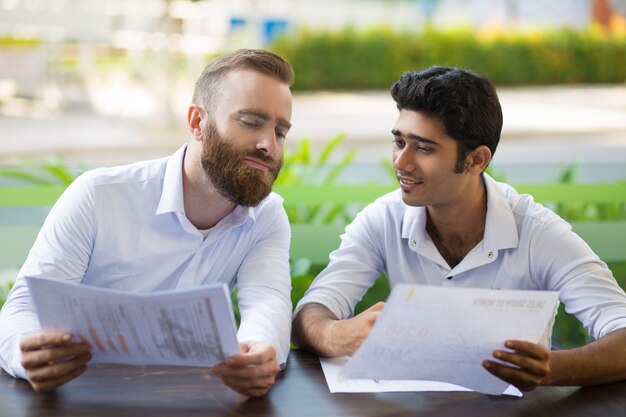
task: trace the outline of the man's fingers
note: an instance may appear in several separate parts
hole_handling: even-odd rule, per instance
[[[73,343],[70,334],[63,332],[45,332],[29,336],[20,341],[20,348],[22,352],[21,363],[25,370],[27,378],[35,391],[40,392],[47,392],[81,375],[86,369],[86,364],[91,358],[91,346],[86,343]]]
[[[91,348],[88,344],[74,344],[66,346],[43,349],[40,350],[26,351],[22,354],[21,363],[24,368],[27,369],[37,368],[64,361],[69,358],[76,357],[83,355],[90,354]]]
[[[518,368],[514,368],[503,364],[486,360],[482,363],[486,370],[500,379],[511,384],[524,391],[532,390],[539,386],[542,379],[533,374],[528,373]]]
[[[549,350],[546,348],[538,344],[530,342],[517,340],[509,340],[505,342],[505,347],[509,349],[513,350],[518,353],[523,354],[535,359],[540,360],[547,360],[549,357]]]
[[[68,374],[72,374],[77,369],[85,366],[91,359],[91,353],[87,353],[76,357],[69,360],[31,369],[26,369],[27,376],[30,381],[41,382],[62,378]]]
[[[220,377],[223,383],[232,389],[242,394],[249,396],[258,396],[265,395],[274,384],[275,382],[275,376],[274,376],[252,380],[243,378],[234,378],[230,376]]]
[[[267,378],[253,380],[234,378],[226,378],[222,379],[225,385],[238,392],[250,396],[256,396],[265,395],[274,384],[275,382],[275,377],[269,377]]]
[[[366,333],[363,338],[366,337],[369,330],[373,327],[385,305],[382,301],[375,304],[369,308],[365,310],[350,320],[354,320],[357,325],[360,328],[365,328],[367,332]]]
[[[379,302],[378,302],[366,310],[375,311],[382,311],[385,305],[385,302],[381,301]]]
[[[237,366],[258,365],[264,364],[274,360],[276,356],[276,352],[274,348],[270,346],[267,346],[262,349],[255,350],[253,346],[248,352],[234,355],[228,358],[226,362],[229,365]]]
[[[275,376],[270,376],[262,378],[258,378],[253,380],[244,378],[240,378],[229,376],[223,379],[224,383],[234,389],[241,390],[239,389],[262,388],[268,388],[272,386],[275,382]]]
[[[257,366],[235,366],[228,364],[217,365],[217,366],[213,368],[215,374],[221,377],[226,376],[237,378],[255,379],[274,376],[278,373],[280,369],[276,361]]]
[[[527,356],[520,355],[516,353],[498,350],[493,353],[495,358],[507,362],[520,368],[527,372],[534,374],[543,378],[549,373],[549,365],[546,357],[540,360]]]
[[[20,341],[20,348],[22,352],[40,349],[47,346],[59,346],[71,344],[71,335],[64,332],[45,332],[29,336]]]
[[[213,367],[214,374],[222,380],[229,387],[238,392],[248,396],[258,396],[265,395],[271,386],[274,384],[276,376],[280,369],[279,365],[276,359],[276,351],[274,347],[266,343],[258,342],[242,342],[240,346],[241,353],[230,357],[225,363],[219,364]]]
[[[81,375],[86,371],[87,367],[85,364],[79,367],[74,369],[70,372],[58,378],[44,380],[42,381],[30,381],[32,388],[37,392],[43,393],[51,390],[68,382],[77,377]]]

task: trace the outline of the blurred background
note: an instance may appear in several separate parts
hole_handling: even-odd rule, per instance
[[[497,85],[505,118],[502,139],[490,169],[494,177],[517,184],[623,184],[626,179],[626,0],[236,0],[0,0],[0,185],[66,185],[84,169],[167,156],[187,140],[186,115],[195,79],[214,55],[239,48],[262,47],[278,53],[291,62],[295,70],[293,128],[289,135],[285,167],[278,185],[395,184],[389,163],[391,128],[398,114],[387,90],[403,72],[437,64],[463,67],[484,73]],[[569,221],[616,222],[626,231],[626,196],[617,187],[610,198],[580,201],[546,200],[548,204]],[[287,207],[292,224],[346,224],[365,202],[304,205],[293,202]],[[292,263],[295,301],[324,263],[295,258]],[[27,218],[44,219],[7,198],[0,206],[0,231]],[[626,280],[626,250],[622,241],[609,263],[621,285]],[[563,320],[565,345],[584,341],[584,332]],[[365,298],[364,305],[385,297],[384,285]],[[0,281],[12,280],[13,273],[0,274]],[[21,259],[14,257],[12,267],[18,267]],[[5,245],[16,245],[4,235]]]
[[[518,180],[516,165],[533,162],[538,173],[525,181],[554,180],[553,164],[580,162],[579,175],[588,180],[623,177],[626,158],[626,0],[354,0],[0,0],[0,163],[13,163],[22,159],[45,160],[53,153],[72,163],[109,164],[167,155],[186,140],[185,117],[195,79],[213,55],[243,47],[264,47],[285,56],[294,66],[296,73],[292,147],[302,138],[310,138],[314,149],[342,132],[346,136],[339,148],[360,147],[355,161],[375,162],[388,157],[388,133],[397,115],[387,89],[405,71],[437,64],[460,66],[484,73],[498,85],[505,113],[504,139],[493,164],[509,171],[510,180]],[[601,165],[602,173],[592,173]]]

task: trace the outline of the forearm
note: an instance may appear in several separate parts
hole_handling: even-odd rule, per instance
[[[327,308],[320,304],[312,303],[304,306],[295,319],[293,323],[293,340],[302,348],[320,356],[328,357],[345,355],[352,353],[341,349],[339,345],[341,344],[334,335],[333,329],[340,320]]]
[[[550,355],[550,372],[544,380],[542,385],[555,385],[564,386],[568,385],[579,386],[595,385],[623,380],[626,380],[626,329],[619,329],[587,345],[577,348],[559,351],[552,351]]]
[[[241,324],[237,333],[237,337],[240,343],[253,341],[266,343],[274,347],[276,351],[276,358],[280,365],[285,364],[289,353],[290,344],[291,322],[291,302],[286,307],[274,305],[275,311],[270,311],[266,306],[260,306],[256,309],[252,308],[247,310],[241,314]]]
[[[15,286],[0,315],[0,364],[5,371],[13,376],[17,377],[26,378],[25,371],[21,364],[21,353],[19,347],[19,343],[23,337],[42,331],[35,310],[30,300],[26,285],[22,278],[16,281]]]

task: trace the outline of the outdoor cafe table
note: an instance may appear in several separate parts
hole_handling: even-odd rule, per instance
[[[603,416],[626,416],[626,382],[584,388],[572,387],[543,387],[525,394],[523,398],[504,396],[492,396],[471,392],[431,392],[356,394],[330,394],[317,357],[294,349],[291,353],[286,370],[280,374],[275,385],[266,397],[247,399],[226,388],[205,368],[172,367],[154,366],[92,365],[84,375],[50,393],[38,394],[31,390],[27,382],[13,379],[4,372],[0,372],[0,416],[27,417],[83,416],[88,417],[124,416],[143,417],[174,416],[290,416],[342,416],[456,416],[464,417],[481,416]]]

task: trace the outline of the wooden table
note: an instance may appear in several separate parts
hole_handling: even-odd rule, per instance
[[[226,388],[205,368],[165,367],[160,366],[136,367],[117,365],[92,365],[83,376],[48,394],[36,394],[25,381],[14,379],[4,373],[0,373],[0,416],[22,417],[89,416],[125,416],[142,417],[175,416],[287,416],[291,417],[310,416],[320,417],[327,416],[349,417],[354,416],[453,416],[458,417],[487,416],[558,416],[605,417],[626,416],[626,382],[588,388],[566,387],[545,387],[526,394],[523,398],[504,396],[491,396],[470,392],[438,392],[359,394],[330,394],[317,357],[298,351],[292,351],[287,368],[281,375],[267,397],[247,399]]]

